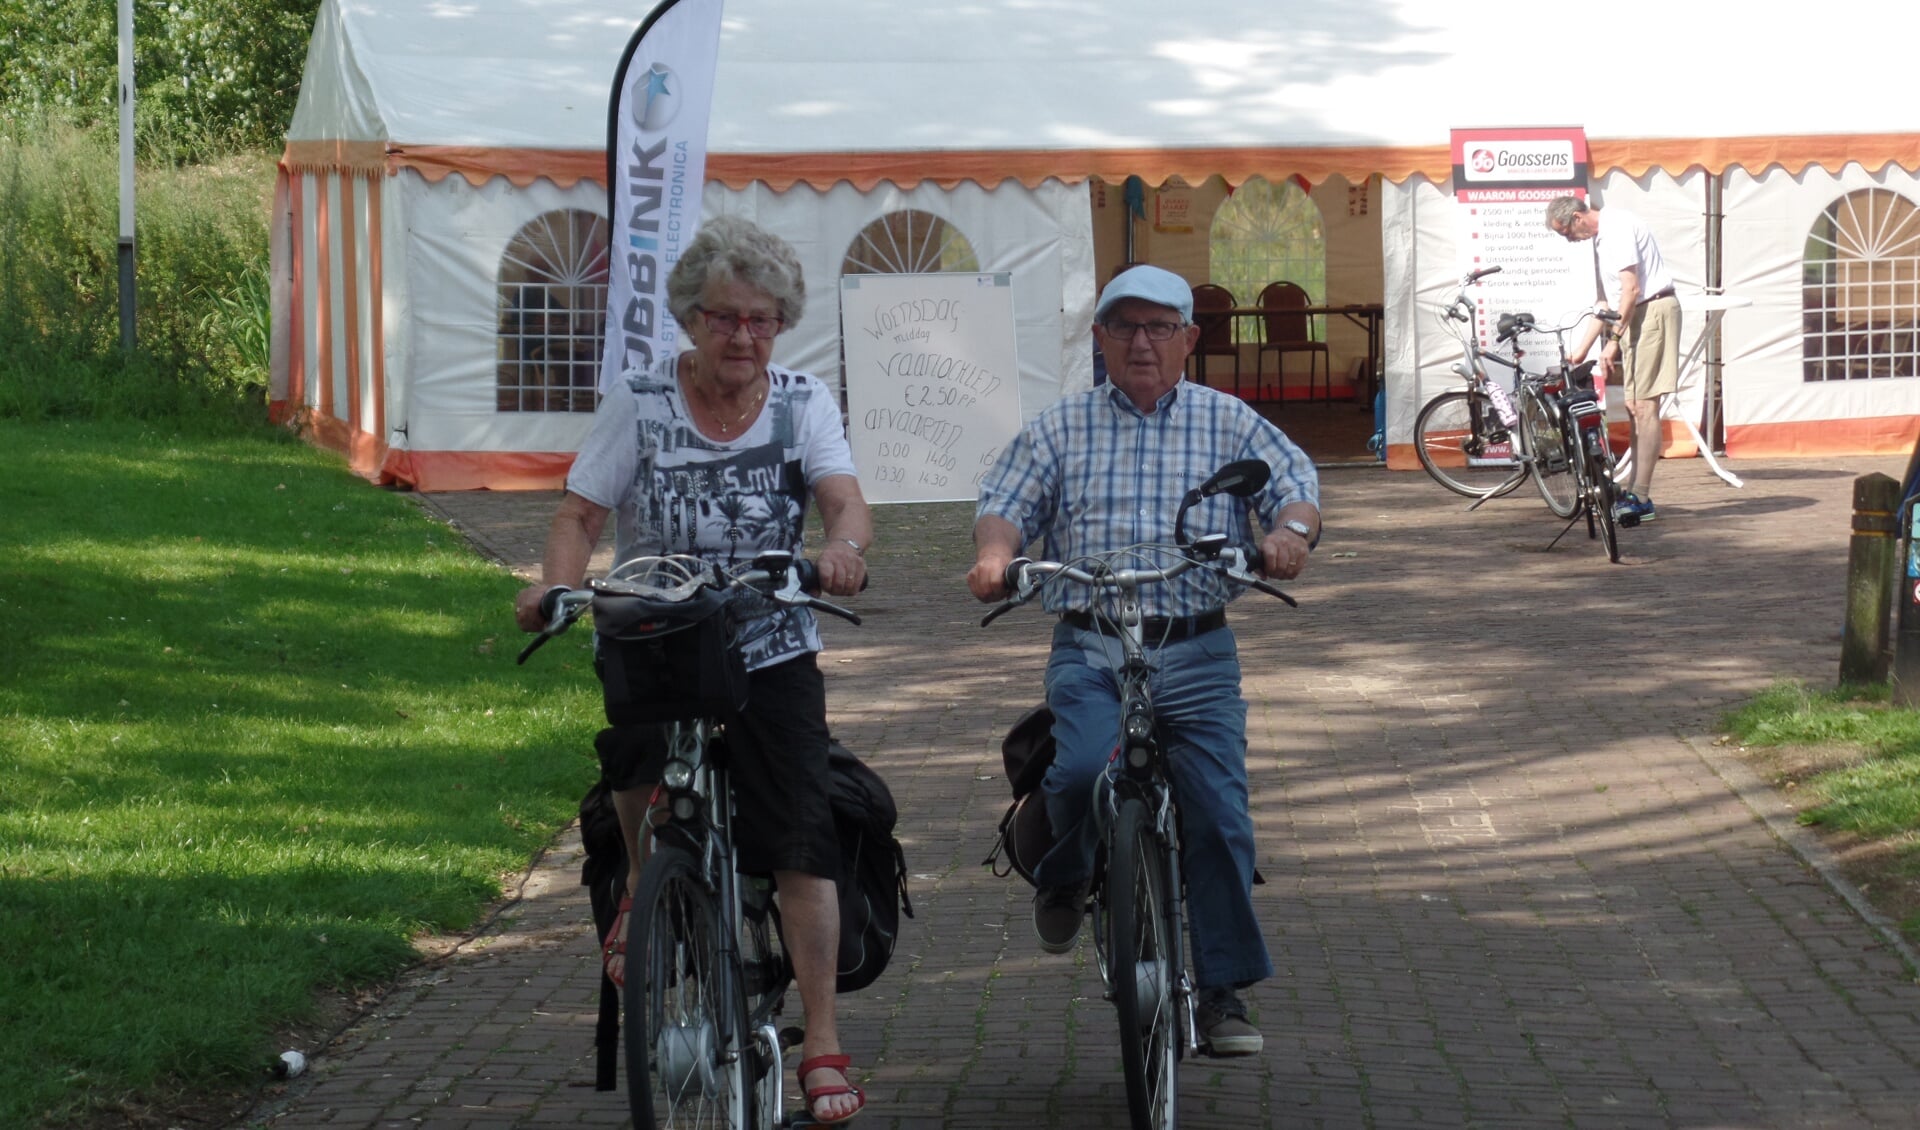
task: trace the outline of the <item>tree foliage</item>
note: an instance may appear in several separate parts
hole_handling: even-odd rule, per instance
[[[276,146],[292,118],[307,45],[319,0],[134,0],[136,132],[145,155],[164,160],[197,159],[229,147]],[[0,120],[11,122],[55,112],[86,127],[115,120],[118,73],[117,3],[112,0],[0,0]]]

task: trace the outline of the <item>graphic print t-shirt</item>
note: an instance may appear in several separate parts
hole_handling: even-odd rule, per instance
[[[567,490],[615,512],[615,562],[643,555],[691,554],[729,568],[745,568],[760,551],[785,550],[801,555],[806,508],[814,485],[825,476],[856,473],[836,401],[826,385],[811,375],[769,365],[769,394],[756,421],[736,440],[715,440],[696,430],[674,373],[676,358],[668,358],[617,386],[601,401],[591,430],[568,476]],[[748,669],[758,669],[821,647],[812,613],[790,608],[761,617],[743,628]]]

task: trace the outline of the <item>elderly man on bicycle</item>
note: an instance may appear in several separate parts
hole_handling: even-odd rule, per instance
[[[974,532],[976,559],[966,581],[983,603],[1006,598],[1005,567],[1029,542],[1044,540],[1043,557],[1063,561],[1173,538],[1172,524],[1184,492],[1232,459],[1260,458],[1275,472],[1267,487],[1251,498],[1244,538],[1253,543],[1252,517],[1269,531],[1258,539],[1261,568],[1270,578],[1297,578],[1319,536],[1318,480],[1310,459],[1279,430],[1237,398],[1181,379],[1201,331],[1192,321],[1191,288],[1181,277],[1159,268],[1139,265],[1113,278],[1097,302],[1094,330],[1106,357],[1110,384],[1061,398],[1016,435],[982,481]],[[1255,853],[1246,774],[1246,710],[1234,636],[1225,626],[1224,605],[1238,591],[1209,570],[1194,570],[1145,594],[1146,635],[1157,670],[1153,691],[1182,820],[1183,858],[1202,1040],[1213,1056],[1256,1055],[1264,1043],[1237,992],[1271,975],[1272,966],[1251,901]],[[1093,788],[1118,740],[1118,691],[1099,624],[1084,608],[1066,608],[1067,589],[1048,590],[1046,608],[1060,614],[1045,679],[1058,753],[1042,787],[1057,842],[1035,869],[1034,925],[1044,951],[1063,954],[1073,947],[1084,915],[1098,833],[1091,818]]]

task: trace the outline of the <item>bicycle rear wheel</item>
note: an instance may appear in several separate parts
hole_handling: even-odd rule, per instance
[[[722,955],[723,914],[692,853],[676,845],[658,845],[641,873],[630,918],[624,997],[629,1100],[635,1130],[747,1129],[749,1117],[741,1048],[746,1032],[736,970],[729,969]]]
[[[1131,796],[1120,801],[1113,826],[1106,884],[1111,985],[1117,1007],[1129,1109],[1134,1130],[1166,1130],[1173,1126],[1177,1102],[1177,1069],[1183,1046],[1176,983],[1180,970],[1168,898],[1165,858],[1145,802]]]
[[[1618,537],[1613,511],[1618,496],[1616,484],[1612,477],[1612,460],[1603,437],[1590,432],[1582,435],[1587,461],[1587,489],[1590,509],[1593,513],[1600,537],[1613,564],[1620,561]]]
[[[1521,481],[1511,454],[1512,436],[1501,427],[1491,399],[1479,391],[1454,390],[1440,395],[1423,407],[1415,420],[1414,434],[1416,453],[1423,468],[1436,482],[1452,492],[1471,498],[1485,498],[1511,490]]]
[[[1537,394],[1523,390],[1519,412],[1522,431],[1532,459],[1530,471],[1538,491],[1552,512],[1562,518],[1572,518],[1580,502],[1576,477],[1572,469],[1572,460],[1558,412]]]

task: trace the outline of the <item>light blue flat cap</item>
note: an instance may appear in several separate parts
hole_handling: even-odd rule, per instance
[[[1103,323],[1112,306],[1125,299],[1138,299],[1176,310],[1184,324],[1192,321],[1192,289],[1184,278],[1164,269],[1148,265],[1142,265],[1130,269],[1112,279],[1102,292],[1095,311],[1094,322]]]

